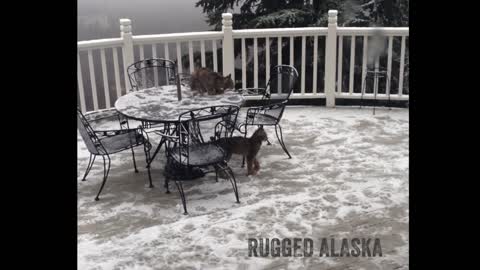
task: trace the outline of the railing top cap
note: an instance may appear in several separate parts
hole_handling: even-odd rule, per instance
[[[333,17],[333,16],[337,16],[338,12],[337,10],[329,10],[328,12],[328,16]]]
[[[121,18],[120,20],[120,24],[123,25],[127,25],[131,24],[131,20],[127,18]]]
[[[233,15],[230,13],[222,13],[222,18],[225,19],[232,19]]]

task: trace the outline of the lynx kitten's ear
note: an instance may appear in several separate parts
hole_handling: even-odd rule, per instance
[[[227,75],[225,78],[231,79],[229,78],[231,78],[231,74]]]

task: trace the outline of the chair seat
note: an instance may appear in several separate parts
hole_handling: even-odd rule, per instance
[[[225,157],[224,151],[218,146],[211,143],[203,143],[205,144],[194,145],[189,147],[189,165],[194,166],[205,166],[222,162],[224,161]],[[173,148],[172,155],[175,160],[183,165],[186,165],[187,159],[184,155],[180,161],[178,148]]]
[[[189,166],[190,167],[179,165],[178,163],[174,162],[167,162],[163,173],[165,177],[169,179],[169,180],[180,181],[187,181],[196,180],[205,176],[205,172],[199,167]]]
[[[136,146],[143,144],[147,141],[142,135],[137,133],[136,130],[131,130],[130,132],[107,137],[100,139],[100,141],[105,148],[108,154],[121,151]]]

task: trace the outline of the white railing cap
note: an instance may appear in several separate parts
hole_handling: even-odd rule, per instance
[[[331,17],[337,16],[338,15],[338,11],[336,10],[329,10],[328,12],[328,16]]]
[[[120,24],[123,25],[129,25],[131,24],[131,20],[127,18],[121,18],[120,20]]]
[[[179,41],[202,40],[209,40],[222,39],[224,34],[220,31],[203,31],[205,32],[200,32],[178,33],[165,34],[149,35],[141,35],[133,36],[133,41],[137,44],[153,43],[160,42],[172,42]]]
[[[230,13],[222,13],[222,17],[223,19],[227,19],[231,20],[233,17],[234,16]]]
[[[233,30],[233,38],[242,38],[265,37],[273,37],[278,36],[276,37],[287,36],[294,36],[325,35],[329,32],[327,27],[304,27],[302,28],[273,28],[251,29]]]
[[[109,39],[99,39],[95,40],[79,41],[77,43],[77,50],[81,50],[96,49],[106,48],[121,47],[123,43],[123,42],[122,38],[111,38]]]

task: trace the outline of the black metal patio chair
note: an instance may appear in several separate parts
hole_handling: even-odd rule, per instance
[[[292,158],[286,147],[283,138],[282,129],[280,123],[285,107],[293,91],[295,83],[298,78],[298,72],[293,66],[287,65],[278,65],[272,68],[269,80],[265,88],[249,88],[239,90],[245,95],[261,95],[260,106],[257,106],[248,108],[246,115],[238,121],[237,130],[246,137],[248,132],[248,126],[274,126],[277,138],[282,148],[289,158]],[[244,165],[245,158],[243,162]]]
[[[127,71],[129,79],[131,86],[131,91],[136,91],[166,85],[176,85],[177,79],[177,68],[175,62],[167,59],[159,58],[149,58],[140,60],[128,66]]]
[[[239,108],[238,106],[212,106],[185,112],[180,115],[177,123],[168,127],[163,135],[166,139],[166,145],[167,161],[164,172],[165,180],[165,186],[169,194],[169,182],[173,181],[178,189],[184,210],[184,214],[187,214],[186,200],[182,182],[197,180],[202,177],[207,173],[215,172],[217,183],[220,171],[230,180],[234,191],[237,203],[239,203],[238,191],[235,177],[233,172],[226,162],[226,152],[214,142],[218,138],[231,136],[235,128],[235,123]]]
[[[85,181],[87,176],[89,173],[97,156],[101,156],[103,159],[104,172],[102,184],[95,198],[96,202],[99,200],[99,196],[103,189],[110,171],[111,161],[110,155],[127,150],[131,148],[134,168],[136,173],[138,172],[135,159],[135,154],[133,148],[139,146],[143,145],[146,158],[149,161],[151,145],[148,139],[148,135],[144,132],[142,126],[132,129],[128,127],[128,121],[124,122],[119,122],[120,129],[110,129],[94,130],[88,119],[84,116],[79,108],[77,108],[77,126],[79,131],[90,154],[89,161],[84,175],[81,181]],[[150,170],[148,167],[148,172],[150,187],[151,189],[153,187]],[[117,116],[111,115],[115,119]],[[120,121],[123,119],[118,116]],[[105,117],[101,117],[101,119],[105,119]],[[122,127],[126,124],[126,128]]]
[[[146,59],[140,60],[127,67],[127,72],[131,87],[131,91],[135,91],[157,87],[168,85],[176,85],[178,88],[182,82],[181,78],[177,72],[177,64],[173,61],[161,58],[150,58]],[[157,126],[163,127],[163,123],[159,125],[147,122],[142,122],[142,126],[149,129],[159,127]]]
[[[377,97],[379,85],[379,80],[381,79],[385,79],[385,86],[387,85],[389,80],[388,72],[389,71],[385,70],[373,69],[375,70],[367,70],[365,76],[365,78],[363,82],[363,86],[361,90],[360,108],[362,108],[364,104],[364,95],[366,94],[366,90],[367,84],[368,79],[372,79],[374,87],[373,92],[374,96],[373,111],[373,115],[375,115],[375,110],[377,102]],[[387,97],[387,102],[386,107],[388,107],[390,111],[391,110],[390,103],[390,94],[388,94]]]

